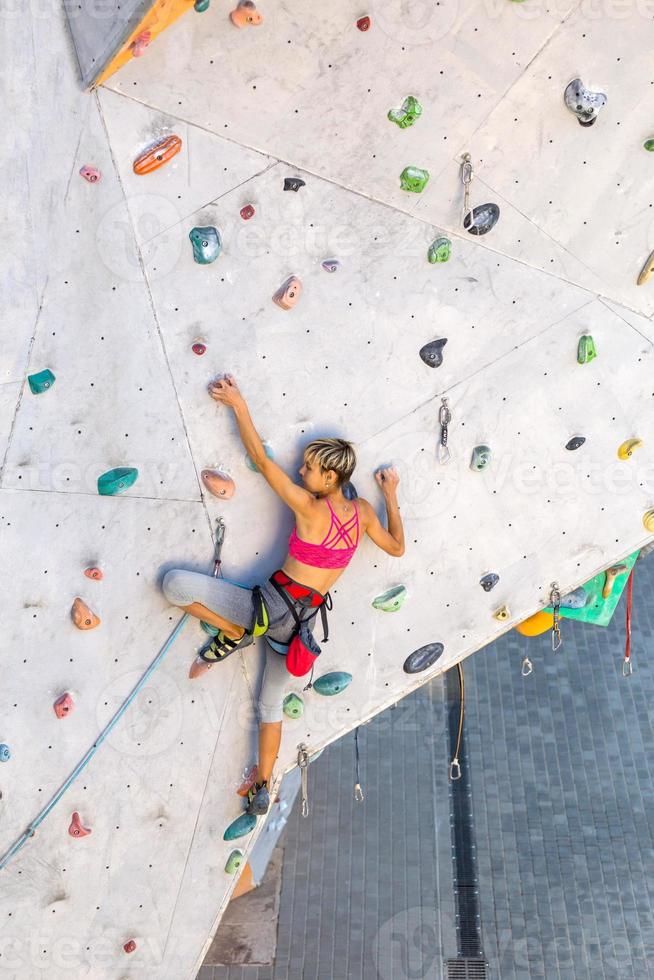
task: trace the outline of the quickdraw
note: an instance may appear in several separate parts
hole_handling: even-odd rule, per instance
[[[622,669],[622,673],[624,677],[632,675],[631,650],[631,625],[633,594],[633,567],[627,582],[626,617],[626,635],[624,659]]]
[[[308,794],[308,772],[309,758],[306,745],[302,742],[298,747],[297,763],[301,773],[301,790],[302,796],[301,811],[302,817],[308,817],[309,813]]]
[[[551,635],[551,641],[552,651],[556,652],[560,648],[562,641],[560,630],[560,615],[561,595],[556,582],[551,583],[550,602],[553,613],[553,621]]]
[[[354,797],[357,802],[363,802],[364,796],[360,782],[360,762],[359,743],[358,739],[359,737],[359,726],[355,730],[355,756],[356,778],[354,789]]]
[[[439,411],[439,421],[441,428],[441,432],[437,455],[438,462],[445,463],[450,459],[451,455],[447,442],[448,438],[448,427],[452,418],[450,410],[448,406],[448,399],[444,396],[441,400],[441,405]]]
[[[458,727],[456,744],[454,754],[450,764],[449,777],[451,781],[456,781],[460,779],[462,774],[458,756],[460,751],[463,733],[465,704],[464,673],[460,662],[456,665],[458,674],[460,698],[460,703]]]

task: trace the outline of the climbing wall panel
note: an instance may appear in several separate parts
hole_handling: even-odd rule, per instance
[[[208,379],[229,370],[240,380],[257,424],[279,463],[293,474],[305,440],[318,434],[349,436],[358,442],[357,490],[382,510],[372,471],[384,463],[398,466],[408,549],[398,561],[365,544],[335,588],[331,638],[320,657],[318,674],[349,670],[353,681],[339,696],[325,697],[290,677],[288,687],[305,701],[302,718],[286,719],[276,779],[295,765],[300,743],[315,757],[320,749],[548,603],[552,580],[567,592],[651,539],[640,519],[654,503],[651,456],[653,332],[647,292],[602,247],[602,213],[617,228],[609,180],[623,181],[631,208],[621,240],[639,268],[646,239],[647,153],[628,171],[637,126],[617,127],[630,88],[645,90],[644,43],[627,17],[632,71],[612,35],[594,20],[585,64],[567,64],[579,20],[521,5],[436,7],[419,22],[394,0],[371,11],[371,30],[359,32],[344,1],[318,12],[287,3],[266,9],[261,28],[237,31],[219,8],[177,24],[95,95],[80,93],[63,17],[20,19],[10,46],[26,52],[10,94],[19,133],[6,194],[17,215],[9,227],[12,262],[5,303],[10,325],[0,360],[0,531],[6,561],[0,569],[6,624],[0,642],[3,682],[0,738],[12,751],[0,768],[2,854],[21,835],[119,709],[180,618],[158,589],[171,566],[210,571],[214,518],[227,522],[222,573],[246,585],[261,581],[282,561],[291,518],[245,461],[232,418],[205,393]],[[256,702],[264,652],[249,649],[192,683],[187,669],[206,635],[190,621],[103,746],[26,845],[0,873],[0,966],[16,976],[193,979],[236,880],[223,869],[234,844],[222,840],[225,827],[243,811],[236,789],[256,753]],[[474,240],[462,230],[458,154],[466,148],[476,159],[473,204],[496,201],[501,221],[486,238]],[[561,102],[564,85],[585,69],[610,98],[593,129],[582,129]],[[166,165],[146,176],[133,173],[133,160],[155,141],[175,133],[183,147]],[[139,467],[139,478],[122,497],[97,497],[96,477],[120,464]],[[570,178],[610,131],[610,148],[594,157],[588,185],[599,201],[588,219]],[[220,232],[223,253],[209,266],[195,263],[189,232],[213,226]],[[205,468],[225,469],[237,484],[234,499],[222,502],[206,493],[198,475]],[[429,643],[443,643],[443,654],[428,671],[410,676],[401,667],[410,653]],[[421,98],[423,117],[402,131],[385,117],[411,92]],[[399,172],[410,163],[428,168],[432,179],[420,196],[399,191]],[[290,274],[303,280],[298,306],[284,312],[271,296]],[[449,464],[436,462],[441,398],[451,409]],[[76,595],[102,620],[94,630],[77,631],[69,618]],[[426,249],[446,232],[453,242],[449,262],[430,266]],[[418,355],[423,344],[447,337],[441,367],[429,368]],[[406,601],[392,614],[373,607],[375,598],[402,585]],[[53,388],[33,395],[25,376],[49,367],[57,377]],[[599,356],[589,364],[576,363],[581,334],[592,334]],[[493,460],[482,473],[470,470],[472,450],[489,445]],[[629,460],[617,460],[617,447],[630,437],[644,442]],[[76,706],[59,720],[52,703],[68,690]],[[74,810],[92,833],[80,839],[67,833]],[[102,179],[89,184],[78,173],[83,164],[99,169]],[[238,844],[247,857],[264,821]],[[478,582],[491,571],[500,577],[490,594]],[[296,193],[282,189],[292,175],[306,182]],[[103,570],[100,582],[83,575],[91,564]],[[56,126],[50,109],[54,81],[58,92]],[[586,439],[576,451],[564,448],[575,435]],[[322,268],[328,257],[341,262],[334,274]]]

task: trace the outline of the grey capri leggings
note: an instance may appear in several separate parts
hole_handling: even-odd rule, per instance
[[[183,569],[172,569],[165,574],[162,585],[162,590],[168,601],[175,605],[185,607],[197,602],[233,623],[251,631],[254,621],[254,615],[251,589],[223,579]],[[292,678],[286,668],[284,656],[265,644],[266,659],[264,673],[259,699],[259,721],[265,723],[278,722],[282,720],[284,698],[287,685]],[[270,627],[264,637],[282,643],[287,643],[296,625],[293,616],[284,601],[270,583],[266,582],[261,587],[262,595],[268,611]]]

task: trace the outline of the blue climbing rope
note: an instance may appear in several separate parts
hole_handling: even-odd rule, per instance
[[[57,792],[7,852],[0,859],[0,870],[4,869],[9,862],[28,840],[34,836],[37,829],[56,805],[71,785],[87,765],[161,662],[179,634],[189,618],[189,614],[184,613],[165,644],[137,683],[128,697]],[[217,577],[221,564],[221,553],[225,532],[225,525],[223,519],[218,517],[215,544],[213,575]]]

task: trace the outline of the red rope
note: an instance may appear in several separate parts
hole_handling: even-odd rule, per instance
[[[630,664],[631,648],[631,625],[633,594],[633,567],[627,582],[626,624],[626,636],[624,662]]]

